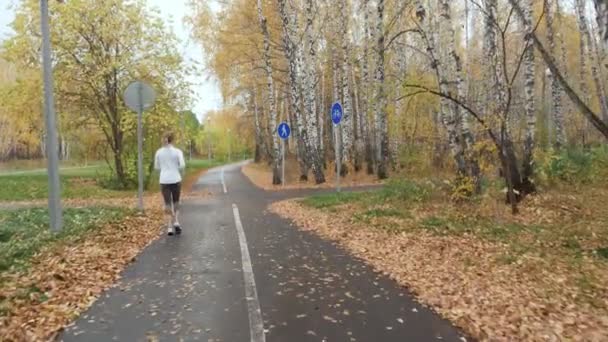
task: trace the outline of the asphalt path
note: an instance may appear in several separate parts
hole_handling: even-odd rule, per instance
[[[163,236],[152,244],[124,271],[122,279],[98,299],[92,307],[58,337],[60,341],[222,341],[230,342],[367,341],[466,341],[461,332],[435,313],[419,304],[409,292],[387,277],[375,272],[361,260],[350,255],[343,249],[310,233],[299,230],[293,223],[265,210],[273,201],[333,190],[296,190],[277,192],[266,192],[254,186],[240,171],[241,163],[211,169],[195,184],[195,190],[206,189],[215,194],[209,198],[188,200],[182,206],[181,222],[185,230],[181,236]]]

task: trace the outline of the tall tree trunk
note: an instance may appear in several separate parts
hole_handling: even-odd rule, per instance
[[[564,40],[563,27],[566,25],[563,19],[563,14],[560,1],[564,0],[555,0],[556,12],[558,19],[558,27],[562,28],[562,30],[558,30],[557,34],[559,42],[560,48],[560,59],[565,66],[567,61],[566,48],[566,44]],[[564,72],[564,77],[568,77],[567,73],[567,69],[565,67]]]
[[[449,86],[450,83],[447,77],[448,70],[446,61],[448,60],[444,53],[447,49],[445,48],[444,44],[440,44],[440,35],[445,37],[446,33],[441,34],[441,30],[437,26],[439,23],[433,15],[427,16],[428,12],[420,0],[416,0],[416,15],[423,29],[423,37],[426,42],[426,47],[427,53],[431,61],[431,65],[435,72],[440,91],[441,93],[450,95],[456,98]],[[463,146],[460,142],[460,138],[457,131],[458,127],[455,111],[456,105],[447,99],[442,97],[440,100],[440,118],[447,131],[449,146],[456,164],[457,170],[460,177],[467,176],[467,169],[463,151]]]
[[[491,112],[497,112],[501,120],[500,127],[499,156],[501,161],[502,171],[507,187],[507,202],[511,204],[513,209],[513,213],[517,213],[517,203],[522,197],[523,188],[517,160],[510,131],[509,108],[507,108],[507,93],[505,76],[505,71],[501,60],[506,52],[503,50],[500,55],[497,46],[497,30],[496,26],[497,16],[497,0],[485,0],[485,9],[486,13],[484,27],[484,49],[486,51],[493,82],[490,92],[493,96],[496,103],[487,109]]]
[[[456,79],[449,82],[455,84],[456,89],[455,93],[459,101],[464,102],[466,97],[462,73],[462,63],[456,49],[455,38],[455,34],[451,17],[451,13],[448,0],[441,0],[440,3],[441,28],[444,36],[447,40],[447,53],[451,56],[444,61],[448,65],[447,69],[451,77]],[[474,137],[470,129],[468,113],[464,111],[454,103],[450,103],[453,107],[454,122],[458,125],[456,132],[460,131],[460,136],[457,140],[462,146],[459,148],[467,165],[469,170],[464,174],[472,178],[475,193],[481,192],[480,173],[480,169],[476,158],[471,154],[467,157],[467,150],[472,149],[475,143]]]
[[[355,108],[353,117],[354,125],[354,167],[356,172],[360,171],[362,167],[362,159],[364,147],[363,137],[362,130],[362,113],[360,103],[360,95],[358,89],[355,72],[355,68],[351,68],[351,75],[353,90],[354,90]]]
[[[345,176],[349,171],[349,167],[352,163],[353,153],[353,137],[354,133],[353,124],[353,109],[352,100],[349,83],[350,68],[348,36],[349,24],[349,17],[346,2],[348,0],[339,0],[338,6],[338,10],[341,14],[341,19],[340,27],[342,67],[341,78],[341,87],[343,103],[343,117],[340,124],[342,135],[342,162],[341,171]]]
[[[536,48],[540,53],[540,54],[551,73],[559,82],[559,83],[563,88],[570,99],[592,125],[602,134],[605,139],[608,139],[608,124],[602,121],[594,111],[589,108],[589,107],[572,88],[561,72],[555,59],[549,51],[545,47],[534,32],[532,36]],[[509,1],[519,16],[523,17],[524,13],[517,0],[509,0]]]
[[[370,29],[370,9],[369,0],[363,0],[364,26],[363,51],[362,60],[362,65],[363,95],[361,121],[362,131],[365,142],[365,158],[367,166],[367,174],[374,174],[374,156],[372,147],[373,141],[369,122],[370,112],[370,83],[369,68],[368,63],[369,59]]]
[[[377,0],[377,7],[376,40],[376,52],[377,56],[376,65],[376,95],[374,119],[376,128],[376,148],[378,149],[376,156],[378,168],[377,173],[379,179],[383,179],[388,178],[389,148],[388,123],[386,110],[385,73],[384,67],[385,59],[384,5],[384,0]]]
[[[319,97],[320,101],[320,108],[318,112],[318,142],[320,158],[322,158],[322,163],[325,170],[326,166],[326,155],[324,133],[325,135],[325,115],[326,111],[325,94],[325,70],[323,67],[321,73],[320,86],[320,93]]]
[[[465,51],[464,58],[465,56],[464,71],[464,82],[463,86],[465,90],[465,99],[468,103],[469,97],[470,75],[470,50],[469,46],[470,46],[469,42],[470,38],[469,31],[469,11],[470,13],[469,4],[469,0],[464,0],[465,4]]]
[[[395,98],[394,103],[395,113],[393,122],[396,124],[392,126],[392,133],[389,137],[391,160],[391,164],[394,171],[401,166],[399,155],[402,143],[405,139],[404,121],[402,118],[404,109],[402,105],[404,101],[398,96],[392,96]],[[403,87],[402,85],[407,78],[406,35],[401,35],[392,42],[393,57],[391,60],[393,65],[392,67],[396,73],[396,82],[394,86],[395,90],[395,94],[401,95]],[[399,14],[398,21],[397,21],[400,29],[404,28],[406,24],[404,21],[405,17],[403,14]]]
[[[552,99],[552,110],[554,119],[556,139],[555,140],[555,148],[558,150],[565,146],[566,142],[564,119],[562,108],[562,91],[560,83],[556,76],[552,72],[550,76]],[[550,47],[550,53],[555,56],[556,46],[554,35],[554,24],[553,26],[554,13],[553,4],[555,0],[544,0],[547,13],[546,14],[545,21],[547,32],[547,37]]]
[[[264,151],[264,147],[262,133],[261,125],[259,115],[259,111],[257,99],[257,88],[254,89],[252,96],[254,113],[255,135],[255,147],[254,162],[259,163],[263,159]]]
[[[310,160],[316,184],[324,183],[325,179],[323,171],[323,163],[319,144],[318,129],[316,95],[316,84],[318,79],[316,71],[317,58],[314,35],[313,10],[313,0],[306,0],[306,28],[305,26],[307,52],[305,55],[304,68],[304,86],[305,100],[304,106],[306,114],[307,128]],[[296,25],[295,21],[292,25]]]
[[[576,0],[575,4],[577,16],[577,21],[581,35],[581,76],[585,75],[582,70],[586,66],[584,62],[588,54],[591,67],[591,72],[595,87],[596,94],[598,98],[599,105],[602,116],[604,119],[608,118],[608,101],[606,97],[605,89],[599,69],[600,65],[600,61],[592,57],[595,56],[599,56],[598,50],[590,31],[585,14],[586,10],[585,1],[581,0]],[[587,93],[581,86],[581,92],[585,94]],[[586,44],[587,49],[583,48]],[[590,99],[588,95],[586,99]],[[592,52],[593,49],[595,53]]]
[[[325,182],[322,167],[321,160],[315,148],[313,141],[315,137],[311,137],[311,133],[307,128],[305,120],[301,112],[301,102],[300,90],[299,71],[303,69],[301,61],[301,52],[294,40],[297,36],[297,19],[295,15],[290,16],[287,11],[287,7],[286,0],[278,0],[279,10],[283,28],[283,37],[285,54],[288,61],[288,68],[291,103],[291,109],[294,114],[298,131],[304,144],[304,157],[306,161],[312,168],[315,178],[317,184]]]
[[[532,183],[531,178],[534,173],[534,162],[533,157],[535,145],[536,120],[534,91],[535,87],[535,65],[533,44],[531,35],[533,28],[533,6],[531,0],[524,0],[524,11],[525,15],[523,19],[525,34],[524,70],[525,94],[526,133],[525,134],[523,159],[522,162],[522,181]]]
[[[602,56],[608,59],[608,57],[604,51],[603,47],[599,46],[595,40],[596,39],[591,38],[590,40],[593,48],[594,60],[592,63],[592,73],[595,84],[596,82],[597,95],[600,101],[600,106],[604,122],[608,123],[608,97],[606,80],[608,77],[603,76],[605,75],[602,71]]]
[[[595,4],[596,12],[597,17],[596,18],[598,26],[600,33],[600,38],[603,43],[605,48],[608,48],[608,0],[594,0]]]
[[[279,139],[275,133],[277,125],[277,110],[274,93],[274,88],[273,73],[271,61],[270,46],[270,37],[267,25],[267,20],[263,14],[262,4],[262,0],[257,0],[257,6],[258,16],[263,37],[264,50],[263,55],[264,63],[267,76],[268,99],[269,105],[269,126],[272,142],[272,154],[273,184],[277,185],[281,183],[280,162]]]

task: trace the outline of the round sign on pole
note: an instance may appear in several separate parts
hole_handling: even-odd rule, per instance
[[[288,138],[290,134],[290,129],[289,125],[285,122],[281,122],[278,127],[277,130],[277,134],[278,134],[280,138],[284,139],[284,140]]]
[[[129,84],[124,93],[124,99],[125,103],[129,108],[137,113],[137,134],[138,156],[137,169],[138,167],[138,207],[141,212],[144,208],[143,199],[143,125],[142,120],[143,112],[153,106],[156,95],[153,89],[148,85],[140,81],[136,81]]]
[[[339,102],[335,102],[337,103],[334,103],[331,110],[331,114],[332,122],[336,125],[338,125],[340,123],[343,114],[342,107]]]
[[[136,81],[129,84],[124,93],[124,100],[127,107],[134,111],[139,112],[140,110],[144,111],[152,107],[155,101],[156,96],[155,92],[152,87],[145,83],[140,81]]]

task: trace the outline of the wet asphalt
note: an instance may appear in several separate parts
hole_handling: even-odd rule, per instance
[[[195,190],[206,189],[214,194],[210,198],[189,200],[182,204],[181,222],[185,230],[181,236],[162,236],[142,252],[135,262],[125,270],[120,281],[105,293],[84,313],[58,337],[57,341],[154,341],[261,342],[252,338],[240,247],[232,206],[236,203],[246,237],[262,316],[265,341],[280,342],[316,341],[334,342],[365,341],[376,342],[409,341],[466,341],[461,332],[432,311],[417,303],[409,292],[387,277],[375,272],[362,261],[349,255],[345,250],[308,232],[301,231],[290,222],[266,211],[267,205],[277,200],[332,190],[302,190],[278,192],[266,192],[255,187],[240,171],[240,163],[209,170],[196,184]],[[222,177],[226,186],[227,194],[223,192]]]

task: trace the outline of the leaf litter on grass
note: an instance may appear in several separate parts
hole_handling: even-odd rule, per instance
[[[483,341],[545,341],[549,340],[608,341],[608,263],[596,252],[607,245],[605,214],[599,214],[593,203],[601,203],[605,192],[586,189],[585,192],[563,195],[552,193],[528,198],[522,205],[522,215],[512,217],[503,203],[464,203],[454,204],[429,198],[422,201],[410,201],[400,206],[393,199],[371,207],[369,195],[365,201],[355,200],[326,208],[311,206],[310,201],[290,200],[273,204],[269,210],[291,220],[302,229],[312,231],[324,238],[338,242],[353,254],[365,260],[378,271],[389,276],[410,290],[421,300],[473,336]],[[392,229],[380,229],[388,226],[390,221]]]
[[[103,290],[112,285],[119,277],[125,266],[134,260],[138,253],[161,233],[162,211],[158,207],[147,210],[146,215],[132,215],[119,222],[107,223],[84,235],[76,241],[68,240],[49,245],[31,259],[28,269],[13,269],[3,274],[0,284],[0,297],[2,304],[0,315],[0,341],[37,341],[52,340],[58,331],[74,319],[94,302]]]

